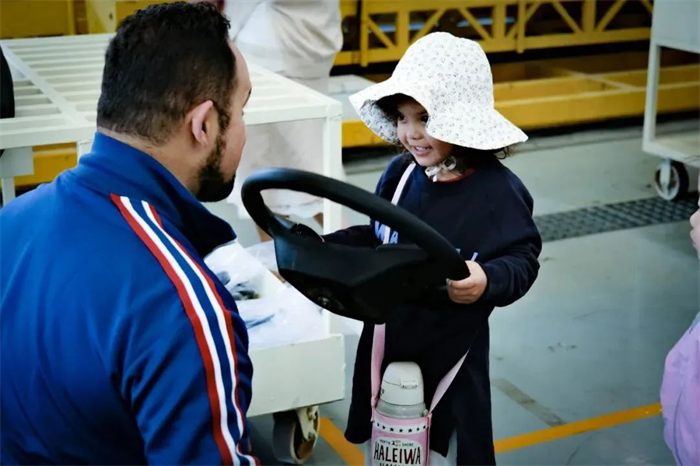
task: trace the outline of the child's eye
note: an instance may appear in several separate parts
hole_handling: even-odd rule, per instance
[[[427,123],[429,119],[429,116],[427,115],[425,115],[421,117],[421,121],[424,123]]]
[[[398,114],[397,117],[396,116],[398,122],[405,122],[406,118],[403,114]]]

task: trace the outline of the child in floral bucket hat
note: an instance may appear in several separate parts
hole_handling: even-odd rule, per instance
[[[392,160],[379,180],[375,193],[389,200],[395,197],[398,205],[421,218],[451,242],[467,262],[471,275],[465,280],[448,282],[447,292],[424,298],[392,313],[382,331],[385,337],[382,371],[390,363],[400,361],[417,362],[424,378],[425,402],[429,405],[440,381],[455,366],[459,371],[431,416],[430,444],[430,464],[494,464],[489,373],[489,342],[488,317],[495,307],[507,306],[524,296],[538,276],[541,239],[532,217],[533,200],[522,182],[498,160],[497,154],[528,137],[495,110],[490,64],[478,43],[443,33],[432,33],[414,43],[399,62],[391,78],[362,91],[349,99],[366,125],[386,141],[402,146],[406,153]],[[365,324],[358,346],[346,438],[357,445],[367,442],[371,437],[372,395],[370,371],[375,326]],[[385,241],[395,244],[407,241],[398,231],[385,236],[386,227],[374,221],[369,225],[352,227],[327,236],[327,241],[375,247]],[[467,354],[461,367],[456,365]]]

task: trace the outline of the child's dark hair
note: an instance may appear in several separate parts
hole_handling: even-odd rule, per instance
[[[512,148],[508,147],[492,150],[481,150],[463,147],[460,146],[460,150],[453,154],[457,165],[455,169],[460,172],[463,173],[470,169],[477,168],[484,165],[494,158],[504,159],[512,155]],[[376,105],[393,124],[397,125],[399,115],[398,108],[400,104],[412,100],[416,100],[411,97],[403,94],[397,94],[380,99]],[[402,152],[406,150],[401,143],[396,145]]]

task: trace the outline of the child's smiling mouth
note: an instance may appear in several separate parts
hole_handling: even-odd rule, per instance
[[[418,156],[422,156],[427,155],[431,150],[432,152],[432,148],[428,146],[417,146],[411,145],[410,147],[413,153]]]

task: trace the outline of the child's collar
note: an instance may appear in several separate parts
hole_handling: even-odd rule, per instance
[[[457,162],[454,157],[450,156],[443,161],[439,164],[431,167],[426,167],[425,172],[426,176],[434,182],[437,182],[438,180],[439,173],[443,171],[451,171],[457,166]]]

